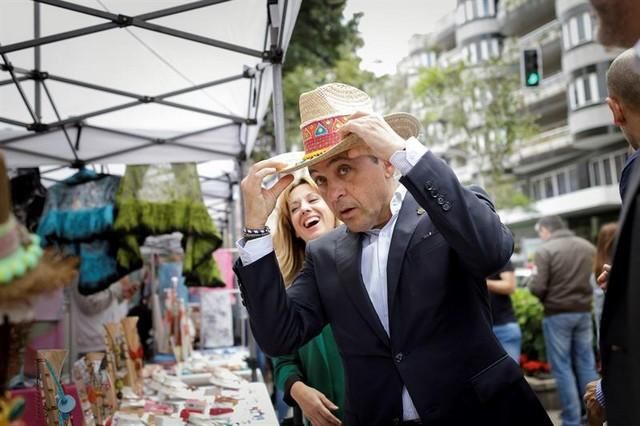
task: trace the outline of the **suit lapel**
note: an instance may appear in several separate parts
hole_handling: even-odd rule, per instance
[[[389,345],[389,339],[375,310],[362,280],[361,273],[361,256],[362,252],[361,235],[349,232],[345,229],[344,235],[336,240],[336,262],[339,281],[360,314],[371,327],[376,335],[387,345]]]
[[[630,184],[626,192],[626,200],[623,200],[623,204],[622,209],[619,220],[619,223],[624,223],[625,219],[633,205],[634,204],[632,200],[640,188],[640,167],[634,167],[632,175]]]
[[[392,312],[392,308],[394,301],[405,253],[421,216],[418,212],[420,206],[411,195],[407,192],[399,213],[395,226],[390,246],[387,264],[387,275],[388,301],[389,311]]]

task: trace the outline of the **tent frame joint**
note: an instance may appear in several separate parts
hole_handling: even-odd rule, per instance
[[[86,164],[85,161],[78,159],[77,160],[73,160],[70,164],[71,169],[72,168],[79,169],[85,168]]]
[[[46,132],[50,130],[50,126],[48,124],[40,122],[34,122],[27,127],[28,130],[33,131],[37,133],[42,133]]]
[[[30,73],[30,77],[35,81],[43,81],[49,78],[49,73],[45,71],[37,70],[33,69]]]
[[[284,51],[282,48],[275,46],[271,46],[271,48],[263,53],[263,59],[267,60],[273,64],[282,64],[284,57]]]
[[[133,25],[134,21],[133,17],[121,14],[118,14],[117,17],[112,21],[116,24],[121,28],[126,27]]]

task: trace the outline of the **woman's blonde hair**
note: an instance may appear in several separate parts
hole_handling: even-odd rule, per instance
[[[309,176],[302,176],[296,178],[278,198],[276,210],[277,214],[275,231],[273,235],[273,242],[276,255],[286,287],[290,286],[297,274],[302,268],[304,260],[306,243],[303,239],[297,236],[292,224],[290,211],[288,205],[288,200],[291,193],[296,187],[303,185],[309,185],[313,190],[317,192],[317,186]],[[338,223],[336,218],[335,226]]]
[[[617,223],[613,222],[602,225],[597,238],[596,247],[596,253],[594,256],[594,274],[596,278],[603,272],[603,266],[605,263],[610,264],[612,259],[613,247],[617,233],[618,227]]]

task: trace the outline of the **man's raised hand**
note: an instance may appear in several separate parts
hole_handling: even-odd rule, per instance
[[[246,227],[251,228],[261,228],[265,225],[269,216],[274,209],[278,197],[293,180],[293,175],[287,175],[282,177],[270,188],[264,188],[262,185],[264,178],[276,172],[287,165],[272,159],[262,161],[255,164],[251,167],[240,185],[243,197],[244,211],[244,222]]]
[[[358,146],[349,150],[348,154],[349,158],[354,158],[363,155],[372,155],[383,160],[388,161],[394,152],[404,149],[406,145],[406,141],[391,128],[381,115],[375,114],[368,114],[361,111],[351,115],[349,119],[339,130],[343,137],[350,133],[357,135],[365,142],[366,146]]]

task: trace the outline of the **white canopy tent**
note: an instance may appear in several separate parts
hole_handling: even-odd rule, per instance
[[[199,162],[203,183],[203,190],[214,210],[217,200],[231,201],[233,185],[239,177],[238,165],[251,153],[262,120],[273,93],[278,145],[282,146],[281,65],[302,0],[210,0],[188,1],[164,0],[33,0],[5,0],[0,3],[0,143],[10,168],[44,166],[43,171],[69,174],[67,168],[90,164],[141,164],[175,162]]]

